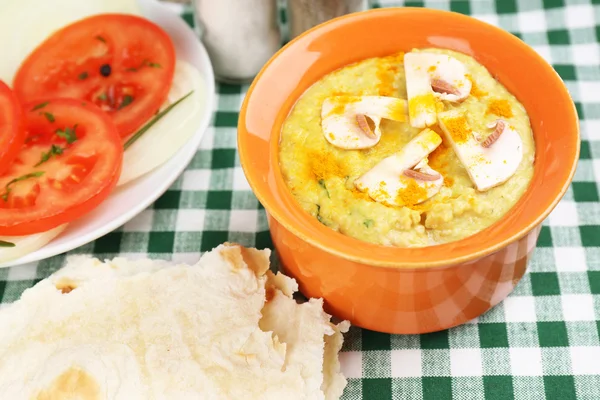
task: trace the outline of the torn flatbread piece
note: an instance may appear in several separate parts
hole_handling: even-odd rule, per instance
[[[337,355],[342,343],[341,332],[348,330],[348,323],[333,324],[322,308],[322,300],[314,299],[299,305],[291,297],[297,289],[296,281],[283,275],[269,273],[269,251],[243,248],[237,245],[222,245],[203,256],[196,266],[176,265],[152,260],[130,261],[120,258],[104,263],[92,258],[71,257],[67,266],[23,293],[21,299],[0,311],[0,398],[16,400],[72,398],[128,400],[147,399],[336,399],[340,397],[346,382],[340,371]]]

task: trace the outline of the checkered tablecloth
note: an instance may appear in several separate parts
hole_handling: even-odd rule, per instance
[[[448,331],[424,335],[401,336],[384,334],[353,328],[347,336],[341,359],[349,382],[344,399],[548,399],[600,399],[600,206],[598,188],[600,175],[600,0],[440,0],[401,3],[382,0],[373,6],[406,5],[447,9],[471,15],[510,31],[535,48],[561,75],[573,96],[581,121],[582,145],[581,158],[574,182],[561,203],[545,223],[528,272],[508,299],[475,321]],[[117,256],[163,258],[195,263],[201,253],[227,240],[262,248],[271,246],[264,210],[251,192],[241,169],[236,151],[236,123],[246,86],[219,85],[213,121],[192,163],[171,188],[151,207],[116,231],[71,253],[89,253],[104,258]],[[4,303],[14,301],[26,289],[64,264],[65,254],[35,264],[0,270],[0,297]],[[192,23],[192,13],[186,12],[183,18]]]

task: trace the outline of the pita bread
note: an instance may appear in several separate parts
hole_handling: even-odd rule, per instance
[[[176,265],[154,260],[130,261],[120,258],[104,263],[92,258],[71,257],[67,266],[23,293],[21,299],[0,311],[0,399],[109,399],[114,400],[163,399],[338,399],[347,383],[340,370],[338,355],[348,323],[332,324],[322,307],[322,300],[313,299],[298,305],[291,297],[299,288],[293,279],[268,271],[270,252],[226,244],[206,253],[196,266]]]

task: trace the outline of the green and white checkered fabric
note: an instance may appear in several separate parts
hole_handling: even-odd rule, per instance
[[[402,336],[384,334],[353,328],[347,336],[342,356],[343,369],[350,380],[343,399],[422,399],[433,400],[456,399],[600,399],[600,201],[598,191],[600,177],[600,0],[434,0],[405,2],[381,0],[372,6],[423,6],[451,10],[471,15],[510,31],[535,48],[561,75],[573,96],[581,122],[582,143],[581,160],[572,186],[564,199],[546,222],[528,272],[508,299],[477,320],[463,326],[435,334]],[[246,86],[219,85],[217,106],[212,123],[192,163],[172,187],[151,207],[116,231],[71,253],[89,253],[104,258],[116,256],[164,258],[188,262],[195,262],[201,253],[225,241],[235,241],[248,246],[271,247],[265,214],[246,182],[236,152],[236,123]],[[0,298],[4,303],[16,300],[23,291],[60,267],[66,258],[62,255],[34,264],[0,270]],[[183,16],[191,22],[191,12]]]

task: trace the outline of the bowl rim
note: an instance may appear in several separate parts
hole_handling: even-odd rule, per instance
[[[429,269],[438,268],[475,261],[496,252],[525,237],[534,229],[539,226],[558,204],[569,188],[575,174],[580,154],[581,139],[579,118],[572,98],[560,76],[551,65],[532,48],[517,37],[505,30],[470,16],[450,11],[412,7],[386,7],[348,14],[329,20],[306,31],[290,41],[272,56],[255,77],[244,98],[239,115],[237,140],[241,167],[253,192],[268,214],[286,229],[312,246],[341,258],[369,266],[393,269]],[[468,254],[431,261],[412,261],[402,260],[391,262],[353,255],[349,255],[328,246],[303,233],[276,211],[271,210],[265,195],[258,189],[254,180],[256,172],[248,166],[251,156],[244,145],[246,137],[250,135],[246,128],[245,123],[248,105],[255,87],[271,64],[286,50],[314,32],[341,23],[350,23],[354,19],[360,19],[383,14],[412,13],[429,13],[434,18],[451,16],[488,29],[531,55],[542,65],[548,68],[561,83],[560,89],[570,102],[569,110],[575,121],[576,147],[569,171],[559,191],[545,209],[541,210],[532,221],[520,228],[518,232],[503,240],[482,245],[480,249]],[[444,243],[440,245],[463,242],[498,224],[502,219],[468,237],[452,242]],[[362,243],[367,246],[384,247],[392,247],[362,241],[332,230],[343,237]],[[438,245],[413,248],[396,248],[403,251],[418,249],[436,248]],[[520,200],[506,213],[509,214],[519,204]],[[307,212],[306,217],[312,217]],[[530,186],[522,197],[528,192]],[[270,136],[269,142],[273,142]]]

